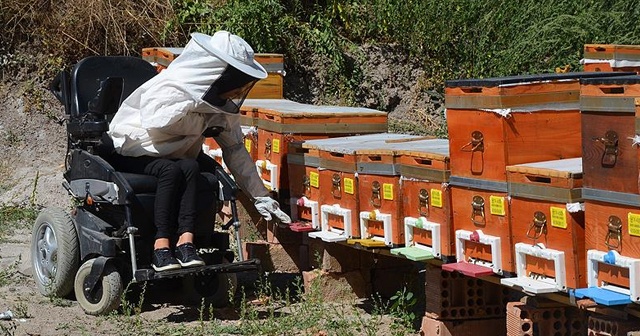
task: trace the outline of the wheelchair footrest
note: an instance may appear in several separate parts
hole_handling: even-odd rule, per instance
[[[179,278],[190,275],[210,275],[220,273],[235,273],[249,271],[257,271],[260,265],[260,261],[257,259],[251,259],[246,261],[213,265],[209,265],[171,270],[161,272],[157,272],[151,268],[147,269],[138,269],[135,274],[134,278],[136,282],[150,281],[152,280],[174,278]]]

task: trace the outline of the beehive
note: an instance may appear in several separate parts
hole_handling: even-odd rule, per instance
[[[384,145],[386,141],[413,138],[413,136],[387,133],[373,134],[317,140],[312,140],[302,143],[302,148],[311,151],[317,151],[319,156],[319,180],[321,231],[308,234],[313,238],[319,238],[328,242],[343,241],[349,238],[356,238],[360,237],[358,190],[357,159],[356,151],[361,149],[374,148]]]
[[[319,168],[319,156],[317,150],[310,150],[302,148],[302,142],[291,142],[289,146],[288,162],[289,168],[289,184],[291,185],[290,196],[291,217],[295,224],[290,228],[295,231],[307,231],[311,229],[320,229],[320,211]],[[299,221],[304,221],[307,223],[296,223]]]
[[[254,124],[258,129],[258,148],[256,165],[259,173],[268,189],[276,192],[288,190],[287,167],[286,161],[289,143],[308,140],[329,138],[357,134],[387,132],[387,116],[385,112],[364,108],[332,106],[322,106],[303,104],[287,100],[273,99],[246,99],[242,108],[257,114]]]
[[[581,61],[585,71],[606,72],[614,71],[631,72],[640,72],[640,46],[636,45],[597,44],[584,44],[584,57]]]
[[[451,271],[459,271],[468,276],[479,276],[493,274],[502,274],[515,271],[512,255],[511,232],[509,222],[509,200],[507,192],[507,183],[451,176],[451,185],[453,217],[453,228],[455,236],[457,263],[443,264],[443,269]]]
[[[640,196],[636,195],[633,199],[629,199],[623,204],[619,198],[614,202],[606,198],[612,193],[607,191],[591,190],[588,194],[584,193],[585,201],[585,235],[587,271],[586,270],[588,288],[576,290],[576,296],[590,298],[598,303],[606,305],[614,305],[635,302],[640,303]]]
[[[540,293],[561,291],[583,287],[586,283],[585,271],[584,216],[581,193],[582,181],[582,173],[581,158],[568,159],[517,165],[507,167],[509,194],[511,198],[510,222],[515,255],[517,278],[502,279],[503,284],[520,287],[530,293]]]
[[[454,248],[453,231],[451,225],[451,196],[448,184],[450,171],[448,154],[449,149],[447,140],[439,139],[414,141],[405,144],[400,144],[397,153],[396,166],[401,176],[400,183],[401,191],[404,202],[402,209],[402,217],[404,221],[405,241],[405,247],[391,250],[392,254],[401,255],[413,260],[421,260],[433,258],[440,258],[454,255]]]
[[[614,73],[583,73],[548,74],[479,79],[446,81],[445,96],[450,143],[451,175],[456,176],[499,181],[506,181],[505,166],[532,162],[547,161],[581,156],[580,120],[579,99],[581,78],[600,77],[609,76]]]
[[[581,80],[581,93],[580,104],[582,124],[582,144],[583,150],[584,182],[585,188],[614,191],[614,192],[638,194],[638,150],[634,144],[636,132],[635,123],[635,98],[640,97],[640,76],[625,76],[621,77],[593,78]]]
[[[410,137],[405,139],[389,140],[373,148],[361,148],[356,150],[358,182],[359,221],[361,237],[360,241],[348,241],[348,243],[358,243],[369,247],[378,246],[398,247],[405,245],[404,232],[404,219],[402,215],[403,199],[400,184],[400,173],[396,166],[399,150],[416,146],[425,146],[422,137]],[[435,144],[435,148],[445,146],[442,140],[426,140]]]

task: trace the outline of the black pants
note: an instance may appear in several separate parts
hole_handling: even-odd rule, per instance
[[[154,222],[157,230],[154,238],[170,238],[175,232],[178,236],[186,232],[193,233],[197,215],[196,200],[198,187],[197,183],[200,172],[199,163],[195,160],[189,159],[173,160],[162,158],[144,156],[140,157],[131,157],[113,154],[109,160],[116,170],[131,173],[151,175],[157,177],[157,184],[154,208]]]

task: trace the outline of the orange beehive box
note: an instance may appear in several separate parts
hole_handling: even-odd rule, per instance
[[[246,99],[242,108],[258,112],[255,124],[258,129],[258,157],[256,164],[266,186],[272,191],[278,192],[288,190],[288,182],[286,178],[288,142],[336,137],[355,134],[387,132],[387,113],[366,108],[331,106],[320,106],[304,104],[282,99]]]
[[[606,72],[616,71],[629,72],[640,72],[640,45],[598,44],[584,44],[584,57],[581,61],[585,71]]]
[[[413,138],[413,136],[399,134],[381,133],[307,141],[302,144],[303,148],[312,152],[317,151],[319,158],[319,168],[320,212],[321,227],[319,232],[309,233],[309,237],[321,239],[328,242],[344,241],[350,238],[360,238],[358,191],[357,166],[356,150],[379,147],[389,140]]]
[[[287,158],[288,164],[288,176],[290,188],[290,196],[291,218],[295,224],[291,227],[295,231],[309,231],[300,228],[320,229],[320,217],[319,212],[320,208],[319,171],[319,158],[318,151],[302,148],[303,142],[293,142],[289,144],[289,153]],[[306,223],[297,223],[302,220]]]
[[[636,132],[635,121],[635,98],[640,97],[640,76],[625,76],[598,78],[590,78],[581,80],[581,91],[580,104],[582,124],[582,139],[584,174],[584,188],[607,190],[622,193],[639,194],[638,181],[638,150],[634,144]]]
[[[576,295],[589,297],[598,303],[608,305],[629,303],[633,302],[640,303],[640,195],[630,195],[625,199],[618,198],[610,199],[613,193],[602,190],[589,190],[585,189],[582,194],[585,199],[585,241],[587,252],[587,278],[588,288],[576,291]]]
[[[403,201],[402,216],[404,222],[405,242],[405,247],[390,250],[392,254],[401,255],[412,260],[423,260],[455,255],[453,235],[451,224],[451,199],[450,190],[448,186],[450,170],[449,165],[449,148],[447,139],[433,139],[427,140],[413,141],[400,145],[402,149],[397,151],[396,165],[401,176],[400,183]]]
[[[268,73],[268,77],[257,82],[247,96],[247,98],[274,99],[283,99],[283,85],[285,73],[284,66],[284,57],[282,54],[264,53],[259,54],[255,54],[255,60],[259,62],[265,69]]]
[[[507,167],[509,193],[511,197],[510,222],[514,246],[517,278],[502,279],[503,284],[523,288],[528,293],[549,293],[584,287],[586,280],[585,272],[584,215],[581,192],[582,180],[582,169],[581,158],[559,160],[517,165]]]
[[[413,141],[420,141],[423,137],[414,136],[402,139],[388,140],[374,148],[366,148],[356,149],[356,162],[358,177],[357,181],[358,185],[359,220],[361,239],[357,240],[348,240],[347,243],[358,244],[368,247],[377,247],[381,246],[396,247],[405,245],[404,232],[404,220],[402,216],[403,200],[400,185],[400,174],[396,167],[397,153],[400,149],[414,146]]]
[[[249,98],[274,99],[283,99],[283,78],[285,74],[284,67],[284,55],[280,54],[266,53],[254,54],[254,59],[260,63],[264,67],[268,74],[267,78],[258,81],[250,91],[247,96]],[[167,68],[171,62],[179,56],[183,52],[184,48],[153,47],[143,48],[141,53],[143,59],[153,64],[159,72]]]
[[[506,181],[506,166],[524,163],[554,160],[566,158],[579,157],[581,152],[579,96],[581,78],[609,76],[614,73],[576,73],[548,74],[481,79],[446,81],[445,95],[447,111],[447,119],[450,142],[451,175],[456,176],[498,181]]]
[[[450,176],[453,217],[453,228],[455,236],[457,263],[446,264],[442,266],[444,270],[461,272],[466,275],[474,277],[489,275],[494,273],[503,275],[507,272],[515,272],[515,266],[513,262],[511,235],[509,220],[509,201],[506,182],[499,182]]]

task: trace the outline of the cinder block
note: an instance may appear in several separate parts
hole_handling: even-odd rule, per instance
[[[567,306],[563,307],[557,307],[537,308],[529,306],[521,302],[509,302],[507,305],[507,314],[506,323],[508,336],[558,335],[584,335],[586,330],[585,319],[584,312],[580,311],[576,308]]]
[[[247,242],[243,244],[244,254],[246,259],[256,258],[260,260],[262,269],[266,271],[291,272],[295,273],[299,272],[303,269],[308,269],[308,264],[301,257],[301,245],[283,244],[272,244],[265,242]]]
[[[640,320],[636,318],[628,320],[623,320],[601,315],[593,315],[588,318],[588,336],[611,336],[640,335]]]
[[[439,320],[431,316],[425,316],[422,320],[420,335],[425,336],[487,336],[506,335],[505,321],[504,318],[481,319],[454,321],[447,321]]]
[[[368,253],[351,247],[339,244],[331,243],[327,243],[318,239],[308,239],[310,264],[327,272],[342,273],[361,269],[364,266],[361,259],[363,254]]]
[[[505,317],[505,305],[509,301],[510,291],[507,287],[501,286],[475,278],[468,277],[456,272],[446,272],[435,266],[427,265],[425,272],[426,312],[434,314],[443,320],[457,320],[500,317]]]
[[[409,291],[417,295],[424,292],[424,283],[421,277],[420,270],[424,268],[424,264],[411,261],[406,259],[381,255],[376,255],[374,262],[369,271],[373,288],[373,292],[384,297],[390,297],[404,288]]]
[[[371,287],[370,283],[366,281],[361,272],[355,271],[344,273],[330,273],[320,270],[311,270],[313,271],[302,272],[304,285],[306,293],[310,293],[315,290],[319,290],[323,298],[327,302],[331,302],[347,300],[354,300],[360,298],[367,298],[371,296]]]

